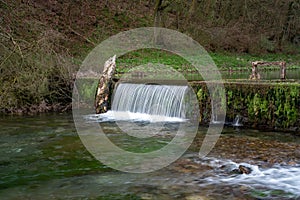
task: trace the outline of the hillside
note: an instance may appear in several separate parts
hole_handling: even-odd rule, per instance
[[[1,14],[0,29],[1,50],[0,55],[1,60],[0,67],[0,111],[6,113],[24,113],[67,110],[70,106],[73,76],[83,59],[92,48],[105,39],[121,31],[139,27],[154,26],[154,16],[157,16],[155,24],[178,30],[191,36],[210,51],[217,52],[225,52],[258,54],[271,53],[295,54],[299,53],[300,34],[300,26],[299,1],[293,0],[262,1],[256,0],[238,2],[233,0],[219,1],[212,2],[207,0],[202,1],[192,0],[188,1],[178,0],[173,1],[161,0],[118,0],[112,1],[84,0],[0,0],[0,10]]]

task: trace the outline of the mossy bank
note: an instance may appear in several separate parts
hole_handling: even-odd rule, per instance
[[[296,83],[265,83],[251,82],[247,83],[235,82],[224,83],[224,87],[217,87],[216,92],[225,92],[226,96],[226,102],[225,99],[221,102],[222,106],[226,106],[226,122],[232,122],[237,115],[241,116],[243,125],[245,126],[257,128],[277,129],[299,131],[300,125],[300,84]],[[191,82],[191,85],[197,95],[199,101],[200,117],[200,123],[207,124],[211,119],[211,95],[210,95],[205,82]]]

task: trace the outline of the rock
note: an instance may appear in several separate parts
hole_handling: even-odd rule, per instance
[[[230,174],[250,174],[252,171],[252,169],[243,165],[239,165],[239,167],[235,169],[231,170]]]
[[[234,169],[229,173],[232,174],[242,174],[240,170],[238,169]]]
[[[144,200],[149,200],[153,199],[153,195],[151,194],[145,193],[141,195],[141,199]]]
[[[241,174],[250,174],[252,171],[252,169],[248,167],[241,165],[239,165],[239,170]]]
[[[294,132],[298,131],[298,127],[290,127],[289,130],[293,132]]]
[[[184,198],[187,200],[208,200],[208,198],[204,196],[198,195],[194,195],[192,196],[188,196]]]
[[[297,148],[294,152],[294,156],[299,159],[300,159],[300,150],[298,149]]]
[[[292,160],[287,163],[287,164],[291,166],[294,166],[298,164],[294,161]]]

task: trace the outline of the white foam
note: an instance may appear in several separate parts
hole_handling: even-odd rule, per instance
[[[267,188],[275,190],[281,190],[299,197],[300,195],[300,166],[275,166],[271,168],[266,169],[262,168],[259,168],[259,166],[246,163],[236,163],[232,161],[228,160],[221,160],[212,158],[208,158],[202,161],[206,162],[214,168],[224,166],[233,166],[233,168],[238,168],[239,165],[243,165],[243,166],[251,168],[252,172],[249,174],[234,175],[226,174],[227,175],[222,174],[215,177],[208,177],[206,180],[207,184],[214,184],[227,183],[237,185],[246,185],[256,187]]]
[[[119,121],[137,121],[154,123],[159,122],[184,122],[188,120],[180,118],[174,117],[169,117],[158,115],[153,115],[141,113],[136,113],[120,111],[108,111],[107,113],[99,114],[93,114],[84,116],[85,119],[91,122],[100,122]]]

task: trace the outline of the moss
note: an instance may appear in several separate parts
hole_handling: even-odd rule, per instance
[[[226,105],[224,100],[222,101],[222,105],[226,106],[227,116],[228,120],[233,120],[237,114],[242,115],[245,120],[244,124],[250,126],[262,126],[272,128],[278,128],[287,129],[293,127],[299,127],[300,117],[300,99],[299,95],[300,91],[300,85],[295,83],[293,84],[280,83],[264,84],[253,84],[231,83],[225,83],[226,101],[227,99]],[[204,82],[193,82],[192,86],[196,92],[198,98],[201,117],[201,122],[209,122],[211,114],[210,101],[210,95]],[[218,95],[218,88],[213,95]]]

